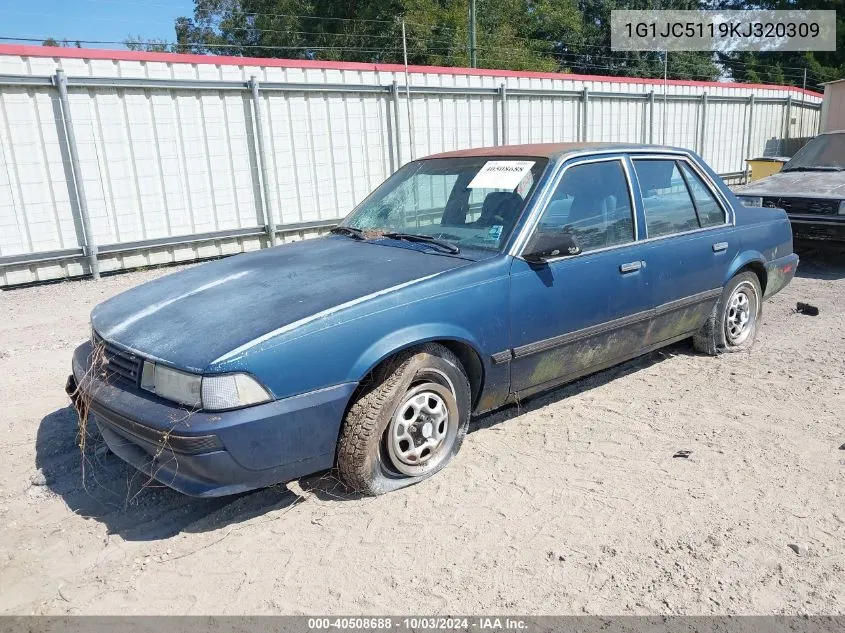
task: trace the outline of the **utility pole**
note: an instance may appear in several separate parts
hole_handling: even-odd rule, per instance
[[[667,94],[668,80],[668,48],[664,53],[664,59],[663,96],[663,123],[662,144],[667,145],[668,110]]]
[[[403,52],[405,77],[406,95],[406,104],[408,123],[410,154],[411,160],[415,160],[415,150],[414,135],[411,108],[411,99],[408,64],[406,25],[404,17],[401,23],[402,32]]]
[[[801,113],[799,126],[799,130],[798,134],[799,138],[804,138],[804,127],[803,129],[804,121],[805,99],[806,95],[807,73],[807,68],[805,67],[803,71],[802,97],[801,100]]]
[[[475,68],[477,67],[476,36],[476,0],[470,0],[469,17],[469,43],[470,63],[470,67]]]

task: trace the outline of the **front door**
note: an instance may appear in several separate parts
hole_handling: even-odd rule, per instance
[[[641,348],[649,323],[651,300],[638,242],[632,192],[623,157],[574,161],[566,166],[534,230],[565,230],[574,234],[582,250],[582,254],[560,258],[537,266],[517,257],[512,264],[510,302],[512,389],[520,395],[528,395],[635,356]]]

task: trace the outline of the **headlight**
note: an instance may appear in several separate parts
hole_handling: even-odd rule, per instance
[[[202,376],[179,371],[145,360],[142,371],[141,387],[163,398],[194,408],[201,408],[207,410],[217,410],[237,408],[265,402],[271,399],[269,393],[257,381],[247,374],[231,374],[215,376]]]
[[[762,197],[758,196],[738,196],[743,205],[747,207],[763,207],[763,201]]]
[[[162,365],[144,361],[142,372],[141,387],[156,394],[161,397],[178,403],[197,408],[201,406],[201,376],[175,370]]]
[[[247,406],[261,403],[270,400],[269,394],[257,381],[247,374],[229,374],[216,376],[207,376],[202,379],[202,400],[203,408],[209,410],[220,410]]]
[[[841,215],[845,215],[845,200],[841,201],[838,210],[838,214]]]

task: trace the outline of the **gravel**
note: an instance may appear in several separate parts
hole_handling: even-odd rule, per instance
[[[0,611],[7,613],[92,614],[388,613],[399,614],[499,613],[564,614],[831,614],[845,611],[845,489],[841,448],[845,433],[845,255],[804,251],[798,279],[766,305],[759,337],[752,351],[713,358],[695,354],[686,342],[601,373],[525,403],[474,421],[460,454],[442,473],[420,485],[378,498],[350,496],[331,473],[224,499],[190,499],[157,485],[102,450],[102,440],[91,428],[81,455],[76,420],[63,390],[73,347],[87,337],[89,310],[107,297],[171,270],[156,270],[0,292],[0,388],[4,401],[0,441],[5,452],[0,480]],[[798,301],[818,306],[821,314],[813,318],[794,312]]]

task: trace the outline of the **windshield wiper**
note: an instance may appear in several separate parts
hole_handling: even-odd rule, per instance
[[[831,171],[836,172],[843,171],[843,167],[833,166],[799,166],[797,167],[792,167],[783,169],[781,170],[786,172],[790,171]]]
[[[330,233],[333,234],[345,235],[357,240],[365,240],[365,238],[362,230],[354,227],[344,226],[336,226],[330,230]]]
[[[417,234],[398,232],[385,232],[382,236],[389,239],[404,240],[411,242],[416,242],[429,244],[438,247],[451,254],[456,254],[460,253],[460,248],[452,243],[429,236]]]

